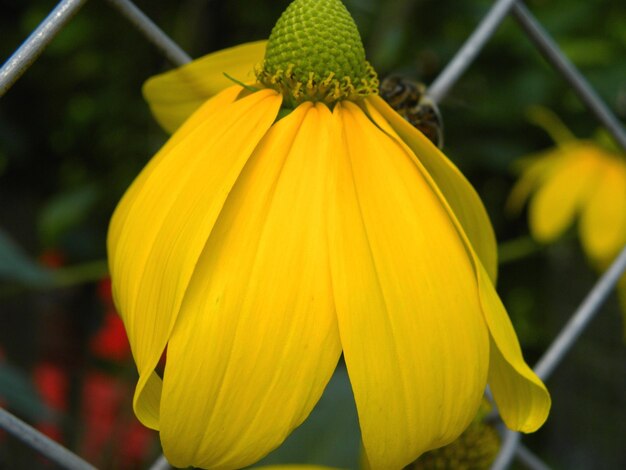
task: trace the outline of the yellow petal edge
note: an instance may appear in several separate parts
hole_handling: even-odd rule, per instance
[[[461,207],[462,201],[457,201],[454,206],[446,199],[449,194],[455,197],[454,190],[443,191],[437,184],[448,179],[445,189],[459,182],[456,172],[440,170],[434,173],[440,177],[435,179],[427,170],[443,166],[434,162],[442,157],[433,144],[413,148],[416,153],[415,163],[440,199],[457,228],[473,261],[484,319],[489,329],[491,337],[489,380],[502,417],[510,429],[526,432],[531,432],[539,428],[547,418],[551,403],[550,395],[542,382],[527,365],[523,358],[520,346],[510,320],[493,284],[494,274],[488,271],[482,259],[493,259],[490,254],[491,249],[490,234],[485,241],[478,242],[474,240],[481,240],[480,232],[488,226],[490,232],[491,226],[483,208],[476,218],[466,217],[457,220],[456,207]],[[391,109],[387,109],[385,117],[391,116],[394,126],[393,130],[368,106],[369,112],[375,122],[384,130],[395,136],[396,126],[403,129],[406,136],[413,132],[398,120]],[[483,256],[478,255],[475,246],[483,246]],[[386,103],[381,104],[377,98],[376,109],[385,108]],[[429,161],[432,165],[427,169],[423,161]],[[473,238],[467,236],[465,230],[475,234]],[[411,139],[419,142],[421,137]],[[482,203],[478,200],[477,204],[482,208]],[[430,142],[424,137],[424,143]],[[473,188],[469,194],[475,194]],[[463,179],[466,185],[472,187]]]
[[[447,444],[458,436],[472,420],[480,403],[487,379],[489,345],[487,333],[473,279],[473,265],[445,209],[415,164],[409,151],[374,125],[358,105],[343,101],[332,111],[339,135],[335,151],[334,169],[329,176],[334,182],[336,207],[332,205],[330,215],[331,269],[340,335],[357,407],[367,460],[372,469],[402,468],[427,450]]]
[[[199,255],[227,196],[253,149],[273,122],[281,103],[281,97],[271,90],[266,90],[232,102],[242,88],[235,85],[205,103],[180,129],[148,164],[126,192],[113,215],[108,236],[109,265],[113,281],[113,294],[119,312],[125,324],[140,377],[136,390],[134,404],[137,416],[147,426],[156,430],[159,426],[159,403],[161,381],[153,371],[167,343]],[[225,151],[216,154],[215,149],[223,138],[230,142]],[[196,224],[187,224],[184,220],[196,220]]]
[[[254,66],[263,60],[267,41],[263,40],[240,45],[209,54],[176,69],[152,77],[146,81],[143,87],[143,93],[157,122],[168,132],[172,133],[204,102],[222,90],[234,84],[224,73],[243,83],[255,83]]]
[[[443,194],[464,230],[491,279],[495,282],[497,275],[497,246],[494,232],[490,221],[482,202],[474,189],[464,176],[448,158],[420,132],[399,115],[381,97],[375,96],[366,100],[367,109],[374,122],[389,133],[389,125],[393,129],[392,136],[411,149],[411,154],[415,155]]]
[[[333,154],[329,147],[330,110],[322,104],[305,103],[272,126],[257,145],[231,191],[199,258],[185,294],[185,299],[170,339],[161,402],[161,441],[168,460],[176,467],[196,466],[204,468],[241,468],[254,463],[280,444],[306,418],[321,395],[336,366],[341,350],[330,282],[326,221],[328,192],[324,183]],[[230,139],[222,139],[218,153],[229,159]]]

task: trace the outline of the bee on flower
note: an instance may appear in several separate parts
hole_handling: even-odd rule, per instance
[[[583,250],[595,268],[601,271],[607,268],[626,244],[626,159],[624,153],[620,153],[605,134],[599,133],[596,139],[577,139],[554,114],[542,108],[532,108],[531,118],[551,135],[556,145],[540,154],[522,159],[518,165],[520,177],[511,192],[507,203],[509,212],[517,214],[528,200],[528,216],[530,232],[534,239],[542,243],[553,243],[577,221],[578,230]],[[626,276],[620,280],[618,291],[623,308],[626,313]]]
[[[165,456],[174,466],[231,469],[249,466],[277,447],[312,412],[343,353],[358,411],[365,457],[372,469],[402,469],[424,452],[450,443],[466,429],[476,414],[488,383],[506,425],[528,433],[544,424],[551,402],[545,386],[525,363],[513,328],[494,287],[497,263],[495,237],[485,209],[473,188],[438,148],[378,96],[378,76],[367,60],[354,22],[340,0],[295,0],[280,17],[268,40],[217,52],[148,81],[143,90],[158,121],[174,134],[128,189],[113,215],[107,240],[114,298],[126,328],[139,374],[133,409],[144,425],[159,431]],[[164,374],[156,374],[155,367],[167,347]]]

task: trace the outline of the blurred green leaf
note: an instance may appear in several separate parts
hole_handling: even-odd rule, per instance
[[[52,272],[39,265],[25,254],[23,250],[0,228],[0,280],[15,282],[23,284],[39,286],[48,284],[52,282],[53,278]]]
[[[29,421],[45,422],[56,421],[59,419],[58,414],[43,403],[39,394],[27,376],[20,370],[5,363],[0,363],[0,399],[4,402],[4,406],[10,409],[21,417],[25,418]]]
[[[573,63],[580,67],[589,66],[600,66],[610,62],[616,59],[616,53],[611,43],[603,39],[583,38],[568,38],[567,41],[563,41],[561,45],[563,51]]]
[[[594,134],[593,139],[602,147],[608,151],[617,154],[617,155],[622,154],[623,156],[624,152],[622,148],[619,146],[611,134],[604,128],[598,128]]]
[[[59,239],[66,231],[79,224],[85,219],[98,200],[99,192],[95,185],[89,184],[62,193],[53,198],[49,203],[45,205],[39,217],[39,227],[40,235],[44,245],[51,246],[55,245]]]

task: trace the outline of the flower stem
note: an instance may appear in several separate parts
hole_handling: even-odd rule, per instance
[[[535,241],[529,236],[523,236],[498,244],[498,256],[499,264],[501,265],[517,261],[539,252],[545,247]]]
[[[9,283],[5,285],[0,285],[0,298],[5,298],[21,294],[25,292],[35,290],[40,291],[70,287],[76,285],[97,281],[108,276],[108,265],[106,260],[97,260],[71,266],[64,267],[50,271],[50,279],[43,282],[29,283]]]
[[[72,266],[64,267],[54,271],[54,276],[50,287],[54,288],[59,287],[65,287],[73,285],[96,281],[108,276],[108,265],[106,260],[97,260]]]

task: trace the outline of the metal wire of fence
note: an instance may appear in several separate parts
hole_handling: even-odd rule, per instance
[[[589,110],[612,135],[621,147],[626,151],[626,130],[577,69],[569,60],[520,0],[496,0],[474,31],[430,87],[429,94],[434,101],[441,102],[482,50],[507,15],[512,15],[529,38],[545,58],[572,88]],[[561,362],[599,310],[626,269],[626,246],[609,268],[592,288],[533,369],[545,381]],[[0,97],[6,93],[85,3],[87,0],[62,0],[5,63],[0,70]],[[0,409],[0,427],[62,467],[74,470],[92,470],[93,466],[5,410]],[[125,18],[174,65],[181,66],[192,59],[130,0],[106,0]],[[513,458],[517,457],[526,467],[535,470],[544,470],[549,468],[544,462],[521,443],[521,434],[506,430],[500,452],[492,466],[492,470],[503,470],[509,467]],[[152,470],[165,470],[170,467],[162,456],[151,466]]]

